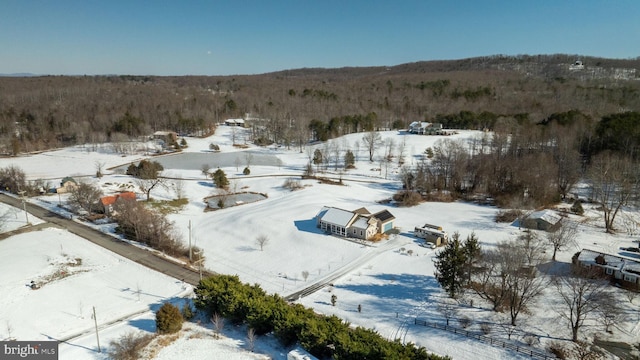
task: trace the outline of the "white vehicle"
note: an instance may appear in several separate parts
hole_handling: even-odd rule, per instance
[[[437,248],[436,244],[431,242],[427,242],[425,241],[424,243],[420,243],[419,246],[431,249],[435,249]]]

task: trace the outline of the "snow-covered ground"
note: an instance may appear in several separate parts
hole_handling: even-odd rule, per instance
[[[419,241],[409,233],[413,228],[426,222],[438,224],[451,233],[458,230],[463,238],[475,231],[484,247],[517,237],[520,230],[509,224],[495,223],[496,208],[465,203],[426,203],[410,208],[397,208],[378,201],[390,198],[399,187],[397,164],[381,169],[380,163],[370,163],[360,134],[349,135],[317,147],[351,149],[357,156],[356,168],[341,174],[330,169],[323,175],[344,178],[345,186],[322,184],[314,180],[301,180],[302,190],[290,191],[282,186],[292,173],[300,175],[312,151],[272,147],[240,149],[232,146],[232,129],[223,126],[207,139],[186,138],[189,146],[184,153],[209,153],[209,143],[220,145],[221,153],[238,152],[235,163],[217,164],[213,154],[209,166],[222,168],[230,179],[232,189],[264,193],[268,199],[205,213],[204,197],[217,194],[210,180],[205,179],[200,170],[166,168],[163,175],[181,179],[172,182],[181,184],[190,203],[170,217],[187,243],[189,222],[192,226],[191,241],[204,250],[207,268],[220,273],[238,274],[244,282],[260,284],[267,291],[288,295],[345,267],[351,270],[330,286],[298,301],[325,314],[335,314],[353,324],[376,329],[384,337],[416,343],[436,353],[459,359],[518,359],[514,353],[440,330],[414,325],[415,316],[436,322],[445,321],[437,309],[438,304],[448,301],[434,278],[433,257],[436,251],[418,246]],[[35,339],[71,339],[60,347],[61,359],[105,359],[105,353],[98,353],[91,312],[95,305],[99,323],[102,348],[127,331],[155,331],[152,310],[167,300],[182,304],[180,299],[191,291],[177,281],[130,262],[62,230],[47,228],[0,240],[0,338]],[[83,177],[85,181],[99,182],[106,192],[131,182],[130,178],[109,170],[101,180],[94,177],[97,161],[107,169],[143,158],[144,154],[123,157],[109,152],[107,146],[98,152],[87,145],[18,158],[0,159],[0,167],[16,165],[22,168],[30,180],[47,179],[54,185],[65,176]],[[373,247],[327,235],[316,229],[314,217],[324,205],[352,210],[365,206],[371,212],[387,209],[395,216],[399,234]],[[220,359],[255,359],[260,357],[245,350],[243,329],[229,329],[224,340],[212,340],[210,329],[190,326],[184,336],[158,352],[158,359],[188,358],[198,359],[221,353]],[[551,287],[535,306],[532,314],[523,317],[515,341],[522,343],[525,335],[532,334],[541,342],[540,348],[553,339],[567,339],[571,333],[555,311]],[[558,254],[558,261],[569,262],[572,255],[583,246],[616,254],[620,246],[633,246],[633,237],[627,234],[605,235],[598,213],[590,211],[580,221],[578,244]],[[393,139],[396,146],[405,143],[406,163],[410,165],[419,159],[424,150],[445,137],[411,135],[390,131],[381,133],[383,139]],[[471,330],[478,331],[479,322],[489,323],[496,338],[507,339],[500,326],[505,320],[476,300],[475,306],[461,306],[460,313],[475,320]],[[621,303],[625,303],[627,315],[610,337],[616,340],[637,341],[640,327],[636,310],[620,292]],[[280,166],[251,165],[251,176],[241,174],[248,158],[243,151],[278,157]],[[284,360],[286,349],[280,349],[272,339],[266,339],[256,347],[256,352]],[[42,279],[63,267],[72,275],[49,282],[37,291],[27,287],[31,280]],[[8,210],[3,232],[25,225],[24,215],[19,209]],[[151,191],[154,199],[176,198],[175,186]],[[54,195],[29,200],[53,207],[67,198]],[[483,133],[466,131],[445,138],[465,140]],[[262,234],[270,240],[261,250],[255,239]],[[620,218],[630,224],[636,221],[632,212]],[[82,259],[80,266],[69,265],[76,258]],[[331,306],[331,293],[337,296],[336,306]],[[359,260],[363,264],[351,269],[351,264]]]

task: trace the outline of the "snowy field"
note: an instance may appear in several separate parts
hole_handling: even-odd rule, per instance
[[[323,149],[334,145],[356,152],[356,168],[343,174],[329,170],[323,175],[343,178],[345,186],[322,184],[314,180],[302,180],[303,189],[291,191],[282,186],[294,174],[300,175],[312,151],[271,147],[240,150],[232,146],[230,129],[222,125],[212,137],[204,139],[187,138],[187,152],[207,154],[210,142],[219,145],[222,153],[237,152],[235,164],[222,167],[231,181],[231,189],[264,193],[268,199],[205,213],[205,197],[218,194],[210,179],[205,179],[200,170],[165,168],[164,175],[183,185],[189,204],[170,217],[187,243],[189,221],[192,225],[192,242],[204,249],[207,268],[215,272],[239,275],[243,282],[257,283],[269,292],[288,295],[342,269],[350,270],[330,286],[298,301],[324,314],[334,314],[355,325],[373,328],[384,337],[416,343],[436,353],[463,360],[519,358],[517,354],[449,333],[412,324],[416,316],[434,322],[445,322],[436,305],[448,301],[434,278],[433,258],[436,251],[418,246],[419,241],[410,234],[413,228],[426,222],[438,224],[450,233],[457,231],[464,237],[475,231],[483,248],[517,237],[520,230],[510,224],[494,223],[497,208],[464,203],[426,203],[410,208],[398,208],[380,203],[400,188],[397,164],[383,169],[378,162],[370,163],[360,134],[345,136],[328,144],[315,145]],[[0,240],[0,338],[35,339],[70,339],[60,346],[60,359],[105,359],[106,355],[97,351],[91,311],[95,305],[99,322],[102,349],[110,341],[129,331],[155,332],[152,310],[168,300],[182,305],[181,298],[189,296],[191,290],[178,281],[137,265],[62,230],[47,228]],[[101,180],[94,177],[96,161],[108,169],[144,158],[144,154],[123,157],[110,152],[106,146],[93,151],[91,146],[59,150],[20,158],[0,159],[0,166],[17,165],[24,170],[29,180],[46,179],[55,185],[65,176],[83,177],[86,181],[99,182],[106,192],[132,182],[130,178],[109,169]],[[236,359],[285,358],[286,349],[280,349],[272,339],[260,340],[255,353],[246,352],[245,336],[242,329],[229,329],[224,340],[212,340],[210,328],[189,326],[182,337],[160,351],[156,359],[203,358]],[[316,228],[314,217],[324,205],[350,210],[365,207],[372,213],[386,209],[394,215],[400,234],[372,247],[324,234]],[[513,341],[523,345],[523,337],[531,334],[538,338],[540,350],[548,341],[571,338],[569,330],[554,310],[552,289],[534,307],[534,313],[523,317]],[[589,210],[580,220],[578,244],[558,254],[559,262],[569,263],[572,255],[583,246],[616,254],[620,246],[633,246],[633,237],[627,234],[605,235],[599,214]],[[445,137],[410,135],[392,131],[381,133],[383,139],[393,139],[396,146],[404,142],[407,166],[418,161],[425,149]],[[474,319],[473,332],[481,321],[492,324],[492,337],[507,339],[500,326],[505,320],[478,301],[461,307],[460,314]],[[610,336],[617,341],[637,341],[640,327],[635,307],[620,292],[628,314]],[[278,166],[250,165],[251,176],[241,175],[249,151],[279,158]],[[24,214],[18,209],[5,209],[5,232],[25,225]],[[34,291],[27,286],[32,280],[45,278],[64,267],[69,274]],[[67,200],[55,195],[28,200],[48,207]],[[175,187],[151,191],[154,199],[176,198]],[[445,138],[465,140],[484,133],[462,132]],[[262,234],[270,239],[262,250],[255,240]],[[633,213],[626,213],[626,222],[636,221]],[[331,294],[338,296],[336,306],[331,306]],[[212,155],[209,165],[213,170],[217,165]],[[79,257],[81,265],[71,265]]]

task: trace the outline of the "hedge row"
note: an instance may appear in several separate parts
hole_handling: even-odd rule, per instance
[[[277,295],[269,295],[257,285],[242,284],[237,276],[217,275],[201,280],[195,291],[196,295],[195,304],[198,309],[205,311],[210,315],[217,313],[228,319],[235,324],[247,324],[259,335],[272,332],[284,347],[290,346],[298,342],[313,355],[320,358],[331,358],[339,360],[384,359],[427,359],[438,360],[449,358],[430,354],[426,350],[411,343],[404,345],[397,340],[389,341],[383,338],[375,331],[359,327],[353,328],[336,316],[319,315],[299,304],[292,305]]]

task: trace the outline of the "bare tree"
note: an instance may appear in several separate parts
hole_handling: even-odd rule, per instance
[[[575,243],[575,239],[577,235],[577,225],[575,222],[563,221],[558,229],[552,232],[548,232],[546,236],[548,243],[553,247],[552,261],[556,261],[556,255],[557,251],[563,250],[568,246]]]
[[[447,302],[439,304],[438,304],[437,308],[440,313],[444,316],[446,320],[446,324],[449,325],[451,319],[455,317],[457,313],[457,309],[455,305]]]
[[[252,166],[253,158],[253,154],[246,152],[245,155],[245,160],[246,168],[250,168],[251,164]]]
[[[505,321],[500,323],[500,326],[508,336],[508,340],[511,340],[511,336],[517,331],[517,327],[511,323],[510,318],[506,319],[505,320]]]
[[[592,345],[586,342],[582,341],[576,341],[573,345],[569,350],[569,354],[571,355],[571,359],[582,360],[597,360],[605,358],[604,354],[600,351],[595,350]]]
[[[99,205],[100,199],[103,196],[102,191],[97,184],[90,183],[86,182],[80,182],[77,186],[72,189],[69,201],[73,204],[86,211],[90,214],[94,213],[97,209]]]
[[[572,333],[572,341],[577,342],[580,330],[588,319],[594,320],[603,306],[603,299],[610,299],[606,294],[607,281],[600,277],[594,270],[588,269],[576,269],[575,273],[557,277],[554,280],[555,287],[560,297],[562,306],[557,309],[558,314],[563,318],[567,320]]]
[[[96,177],[101,178],[103,175],[103,170],[106,164],[105,162],[97,161],[95,161],[94,164],[96,171]]]
[[[9,321],[6,321],[6,329],[8,336],[8,340],[12,340],[13,327]]]
[[[401,166],[403,165],[405,161],[406,151],[406,136],[402,136],[402,140],[398,145],[397,151],[398,157],[398,165]]]
[[[302,276],[305,282],[306,282],[309,276],[309,272],[305,270],[303,271],[302,272]]]
[[[146,195],[146,200],[150,202],[150,194],[152,190],[158,186],[166,187],[165,179],[158,177],[156,178],[136,178],[135,183],[140,190]]]
[[[215,312],[212,316],[210,320],[213,326],[215,332],[218,337],[219,337],[225,325],[225,319],[219,313]]]
[[[370,131],[365,133],[362,139],[365,147],[368,151],[369,155],[369,161],[373,163],[373,159],[376,149],[380,145],[381,141],[381,137],[379,133],[375,131]]]
[[[258,336],[253,328],[249,328],[247,332],[247,343],[249,351],[253,352],[255,347],[255,343],[258,337]]]
[[[211,166],[208,164],[202,164],[200,169],[202,174],[203,174],[207,180],[210,175]]]
[[[600,203],[602,207],[606,232],[614,232],[614,221],[621,208],[629,202],[637,192],[638,184],[640,180],[640,176],[638,176],[637,168],[630,159],[618,155],[609,151],[606,151],[594,157],[589,172],[589,176],[594,199]]]
[[[545,245],[536,232],[531,231],[523,231],[517,240],[518,247],[521,249],[520,256],[523,256],[524,261],[519,264],[530,267],[538,265],[545,261]]]
[[[257,236],[255,240],[256,242],[259,246],[261,251],[263,251],[263,247],[267,245],[269,243],[269,239],[266,235],[262,234],[262,235]]]
[[[522,240],[516,243],[508,242],[502,242],[498,244],[497,249],[484,252],[477,271],[473,275],[471,286],[480,297],[490,302],[493,306],[493,311],[499,311],[506,307],[509,311],[511,325],[515,326],[518,315],[528,309],[540,295],[546,286],[546,282],[544,277],[539,276],[536,267],[542,260],[531,256],[530,252],[532,247]]]
[[[185,194],[185,183],[184,179],[179,176],[174,180],[173,187],[173,189],[177,199],[183,199]]]

